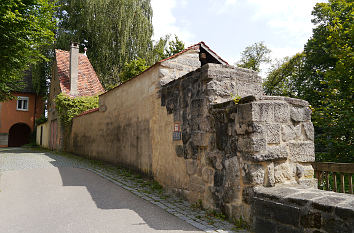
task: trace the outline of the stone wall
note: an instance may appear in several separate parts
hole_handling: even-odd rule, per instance
[[[259,187],[255,189],[255,196],[252,201],[253,225],[256,233],[283,233],[287,232],[298,233],[302,232],[309,233],[315,232],[320,233],[350,233],[354,232],[354,196],[352,195],[325,191],[298,186],[280,186],[271,188]]]
[[[283,97],[272,97],[263,95],[261,79],[254,71],[217,64],[207,64],[198,69],[197,49],[184,54],[186,61],[175,58],[154,66],[136,78],[99,97],[100,110],[74,118],[67,149],[74,153],[126,166],[152,176],[163,186],[184,196],[192,203],[201,201],[204,208],[223,211],[231,219],[243,219],[253,225],[257,232],[262,232],[257,227],[265,223],[280,226],[275,230],[281,233],[283,229],[301,230],[305,229],[301,221],[312,221],[312,215],[306,220],[299,220],[299,225],[282,223],[281,212],[271,211],[271,217],[267,217],[265,212],[261,212],[261,205],[279,206],[270,196],[276,198],[278,193],[268,194],[269,198],[261,193],[277,189],[279,185],[292,185],[310,188],[316,187],[316,181],[313,177],[314,172],[310,163],[314,161],[314,130],[311,121],[311,112],[306,101]],[[293,211],[295,205],[282,201],[283,211]],[[243,97],[236,105],[231,96]],[[339,213],[335,221],[343,217]],[[330,205],[336,203],[332,198]],[[321,215],[325,221],[327,215]]]
[[[226,213],[231,218],[241,218],[251,221],[251,197],[254,187],[259,185],[268,186],[287,183],[292,184],[296,183],[314,186],[313,171],[311,164],[314,160],[313,127],[311,121],[311,112],[306,101],[281,97],[268,97],[262,95],[260,78],[252,72],[242,69],[212,64],[207,64],[200,69],[162,87],[161,92],[161,104],[166,107],[168,113],[173,114],[175,122],[181,122],[182,144],[175,147],[176,155],[185,159],[190,183],[186,189],[178,191],[183,193],[191,202],[202,200],[204,208],[219,209]],[[239,104],[229,101],[231,94],[246,97],[240,100]]]

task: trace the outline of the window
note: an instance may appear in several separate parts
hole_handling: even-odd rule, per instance
[[[28,111],[28,108],[29,98],[27,97],[18,96],[17,99],[17,108],[15,109],[22,111]]]

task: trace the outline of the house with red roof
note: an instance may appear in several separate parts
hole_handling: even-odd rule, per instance
[[[66,51],[58,49],[55,50],[55,57],[49,95],[48,106],[48,127],[47,131],[49,131],[47,136],[48,138],[47,146],[52,149],[61,149],[62,143],[63,132],[55,105],[55,98],[58,94],[63,93],[71,97],[92,96],[101,94],[105,91],[86,54],[79,53],[79,47],[78,43],[72,43],[70,51]]]
[[[43,114],[44,110],[44,105],[42,96],[37,95],[33,88],[32,81],[32,72],[29,70],[24,73],[24,75],[17,88],[14,88],[11,94],[15,97],[11,100],[0,102],[0,147],[17,147],[29,143],[30,135],[34,130],[35,124],[35,120]]]

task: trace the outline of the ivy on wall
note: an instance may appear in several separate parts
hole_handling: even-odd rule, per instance
[[[62,93],[58,95],[57,95],[55,99],[55,102],[59,117],[62,123],[66,126],[70,126],[74,117],[86,111],[91,109],[96,108],[99,106],[98,101],[99,100],[98,96],[88,96],[72,98]]]

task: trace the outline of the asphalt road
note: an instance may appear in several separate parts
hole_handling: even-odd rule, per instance
[[[1,166],[9,166],[7,160],[0,160],[0,171],[2,170],[0,180],[0,233],[17,233],[21,232],[32,233],[55,233],[60,232],[71,233],[91,233],[120,232],[124,233],[135,232],[202,232],[191,225],[168,213],[159,207],[148,202],[88,170],[70,167],[59,167],[29,168],[25,166],[20,169],[1,169]],[[0,151],[0,157],[5,155],[6,151]]]

